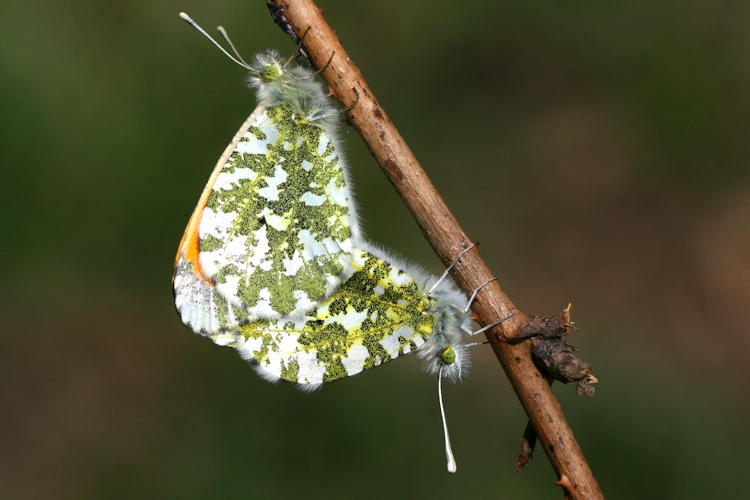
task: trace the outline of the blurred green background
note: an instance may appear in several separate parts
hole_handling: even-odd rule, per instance
[[[170,278],[178,240],[215,160],[255,104],[243,72],[176,16],[184,9],[210,30],[223,23],[244,55],[270,46],[290,54],[295,46],[270,20],[263,1],[97,1],[5,0],[0,6],[0,94],[4,285],[0,292],[3,332],[0,338],[0,497],[14,498],[562,498],[543,452],[523,474],[514,470],[525,415],[488,347],[475,348],[473,375],[461,385],[446,387],[445,396],[459,472],[446,474],[435,383],[411,356],[310,394],[262,381],[233,351],[217,347],[183,328],[173,308]],[[748,490],[748,312],[750,308],[750,65],[749,4],[742,2],[382,2],[320,2],[329,21],[468,234],[482,241],[481,253],[522,311],[550,314],[574,302],[575,342],[600,381],[594,399],[578,399],[572,387],[554,387],[604,493],[610,498],[737,498]],[[440,264],[354,130],[343,128],[364,227],[370,238],[440,273]]]

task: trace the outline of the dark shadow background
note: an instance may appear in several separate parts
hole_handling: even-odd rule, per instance
[[[446,474],[435,381],[411,356],[310,394],[262,381],[233,351],[217,347],[184,329],[173,309],[170,280],[178,240],[215,160],[255,104],[243,72],[176,17],[184,9],[209,29],[223,23],[245,55],[272,46],[289,55],[295,47],[270,20],[263,1],[95,1],[7,0],[0,5],[1,212],[3,216],[0,363],[0,489],[4,498],[559,498],[553,472],[543,454],[521,475],[513,467],[526,418],[489,348],[475,348],[473,375],[461,385],[447,387],[445,397],[460,472]],[[514,301],[526,312],[556,313],[572,300],[577,330],[573,339],[601,382],[593,400],[576,398],[573,387],[555,387],[578,439],[608,498],[732,498],[746,491],[748,434],[748,320],[750,284],[750,41],[747,4],[739,2],[528,2],[366,1],[322,2],[327,18],[468,234],[482,241],[481,253]],[[364,226],[370,238],[440,273],[440,264],[355,131],[343,128]]]

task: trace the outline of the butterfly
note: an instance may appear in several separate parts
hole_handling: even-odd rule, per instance
[[[250,65],[242,59],[223,30],[219,29],[235,53],[236,59],[183,12],[180,16],[216,44],[232,60],[250,71],[250,84],[256,89],[259,104],[234,137],[218,161],[190,219],[178,249],[173,280],[176,307],[185,325],[220,345],[234,347],[266,380],[292,382],[305,389],[313,389],[327,382],[351,376],[415,350],[429,372],[437,373],[449,471],[455,471],[445,420],[440,381],[445,377],[455,382],[465,376],[470,365],[468,346],[462,339],[471,332],[472,318],[464,295],[446,278],[448,270],[438,279],[366,242],[360,234],[346,168],[337,139],[337,113],[310,68],[293,65],[273,51],[260,52]]]

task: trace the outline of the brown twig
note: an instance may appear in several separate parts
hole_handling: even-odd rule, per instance
[[[591,384],[598,382],[591,372],[590,365],[577,357],[574,353],[575,347],[567,341],[569,331],[573,324],[571,317],[572,303],[560,314],[550,317],[530,316],[528,320],[518,331],[510,343],[516,343],[526,340],[530,340],[532,344],[532,358],[537,368],[551,386],[555,379],[564,383],[577,382],[577,393],[582,396],[591,397],[594,393],[594,389]],[[537,438],[533,424],[529,420],[524,431],[516,467],[519,472],[531,463]]]
[[[536,444],[537,438],[536,433],[530,420],[528,421],[525,428],[522,438],[522,441],[516,465],[517,471],[520,472],[528,465],[532,462],[534,449]]]
[[[374,96],[363,77],[312,0],[267,0],[268,4],[283,9],[284,20],[299,37],[306,31],[303,45],[313,64],[321,68],[335,54],[322,75],[334,96],[347,107],[358,101],[347,113],[350,123],[358,130],[378,162],[416,219],[426,238],[445,265],[449,264],[470,242],[410,150]],[[536,433],[556,471],[567,496],[576,499],[604,498],[599,487],[547,382],[534,365],[531,355],[531,342],[514,345],[507,343],[528,320],[528,316],[519,311],[507,321],[487,332],[487,337],[494,351],[535,429]],[[482,324],[490,324],[507,315],[516,308],[495,280],[481,291],[473,305],[473,310]],[[473,249],[462,257],[451,273],[459,285],[466,293],[473,290],[493,275],[480,257],[477,250]]]

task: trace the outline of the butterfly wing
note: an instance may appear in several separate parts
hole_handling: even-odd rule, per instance
[[[410,276],[383,260],[367,252],[355,249],[353,254],[355,271],[334,293],[305,318],[295,321],[288,320],[258,321],[242,325],[233,344],[244,358],[257,362],[258,371],[268,379],[282,379],[303,384],[317,384],[353,375],[417,349],[433,332],[435,317],[431,312],[431,299],[421,290]]]
[[[245,122],[218,162],[189,222],[178,251],[174,280],[175,302],[184,322],[196,332],[207,334],[227,329],[256,318],[302,317],[335,289],[351,267],[350,201],[340,160],[330,136],[324,128],[299,116],[287,105],[282,104],[267,108],[259,106]]]

